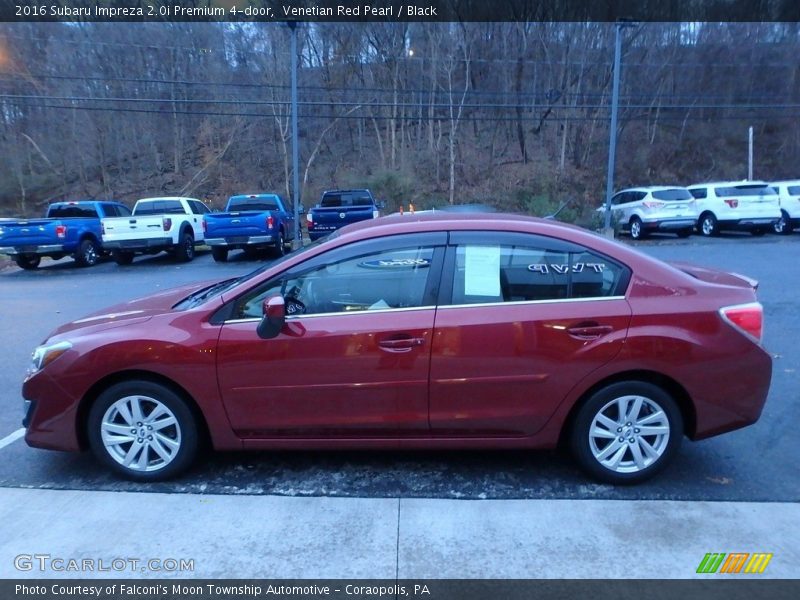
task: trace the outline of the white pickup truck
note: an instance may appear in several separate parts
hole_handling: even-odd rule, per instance
[[[204,233],[202,223],[203,215],[211,212],[205,204],[197,199],[180,197],[144,198],[137,201],[130,217],[105,218],[101,220],[103,247],[111,251],[114,259],[120,265],[130,265],[136,254],[155,254],[163,251],[172,252],[179,261],[185,262],[193,259],[196,245],[204,241]]]

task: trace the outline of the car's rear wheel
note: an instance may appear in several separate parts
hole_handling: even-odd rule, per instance
[[[638,240],[645,238],[647,235],[642,222],[640,218],[634,215],[630,222],[630,233],[632,238]]]
[[[226,262],[228,257],[228,249],[224,247],[213,246],[211,248],[213,260],[217,262]]]
[[[718,221],[713,213],[705,213],[700,217],[699,224],[699,231],[703,236],[710,237],[718,235],[719,229]]]
[[[39,255],[31,254],[23,254],[14,256],[14,260],[19,267],[26,270],[35,270],[39,265],[41,261],[41,257]]]
[[[180,240],[175,253],[176,259],[181,262],[190,262],[194,257],[195,252],[193,235],[190,232],[186,231],[181,234]]]
[[[282,258],[286,253],[286,243],[284,231],[281,229],[279,232],[278,238],[275,245],[275,255]]]
[[[183,399],[167,387],[149,381],[133,380],[113,385],[101,394],[91,408],[87,423],[90,446],[99,460],[120,474],[138,481],[156,481],[171,478],[188,468],[195,456],[198,448],[198,427],[191,410]]]
[[[75,255],[76,264],[81,267],[90,267],[96,265],[99,259],[100,251],[98,245],[94,240],[88,238],[81,241],[78,250]]]
[[[134,253],[125,251],[113,251],[112,256],[115,261],[118,265],[125,266],[132,264],[134,257]]]
[[[665,467],[677,452],[683,435],[683,421],[681,413],[674,399],[662,389],[652,384],[636,381],[629,381],[612,384],[594,393],[580,408],[574,421],[571,433],[571,444],[574,455],[583,468],[598,480],[613,484],[633,484],[641,482],[655,475]]]
[[[775,233],[782,235],[786,235],[792,233],[791,221],[789,216],[787,212],[782,210],[781,213],[781,218],[773,224],[773,228]]]

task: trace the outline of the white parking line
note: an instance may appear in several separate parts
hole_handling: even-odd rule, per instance
[[[17,440],[23,437],[25,433],[25,428],[20,428],[7,436],[0,440],[0,449],[1,449],[11,444]]]

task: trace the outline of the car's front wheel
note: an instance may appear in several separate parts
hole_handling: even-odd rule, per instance
[[[571,444],[574,455],[583,468],[599,480],[616,485],[639,483],[651,477],[663,469],[674,456],[678,449],[683,435],[683,422],[680,410],[672,397],[661,388],[646,382],[630,381],[612,384],[594,393],[580,408],[574,421],[571,433]]]
[[[89,443],[94,453],[100,461],[126,477],[138,481],[156,481],[171,478],[188,468],[195,456],[198,448],[198,426],[191,410],[184,399],[167,387],[150,381],[133,380],[116,384],[101,393],[91,408],[87,423]]]

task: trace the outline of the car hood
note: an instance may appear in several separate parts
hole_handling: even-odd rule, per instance
[[[50,338],[80,329],[82,334],[91,333],[115,327],[142,322],[161,314],[171,312],[173,306],[179,301],[195,291],[199,290],[214,284],[218,280],[211,280],[177,287],[106,308],[61,326],[54,331],[49,337]]]
[[[723,285],[747,288],[756,290],[759,284],[757,280],[748,277],[737,273],[729,272],[696,265],[691,263],[670,261],[669,264],[674,267],[701,281]]]

